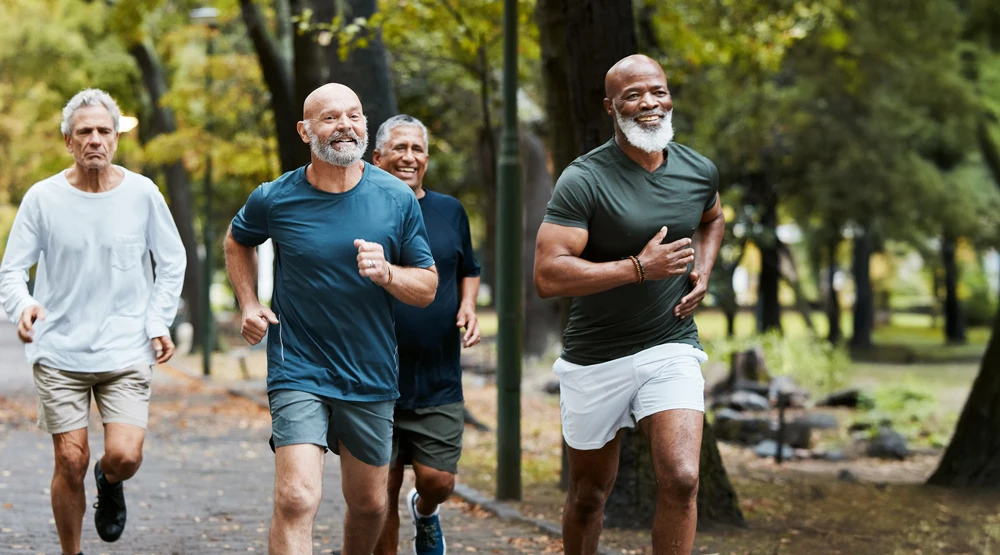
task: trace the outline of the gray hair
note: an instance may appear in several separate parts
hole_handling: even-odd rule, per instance
[[[424,124],[416,118],[405,114],[400,114],[387,119],[379,128],[376,134],[374,150],[381,152],[383,147],[388,140],[393,129],[403,126],[414,126],[419,128],[423,135],[425,147],[428,147],[428,133]]]
[[[63,117],[60,128],[63,135],[69,135],[72,130],[72,119],[76,111],[83,107],[90,106],[103,105],[109,112],[112,117],[114,124],[114,131],[117,133],[119,129],[121,116],[119,108],[114,99],[108,93],[99,89],[91,88],[81,91],[72,97],[63,109],[62,113]]]

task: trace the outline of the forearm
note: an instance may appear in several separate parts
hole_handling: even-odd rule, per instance
[[[258,262],[256,248],[239,244],[229,232],[225,241],[225,255],[227,272],[234,291],[241,308],[259,302],[257,291],[257,284]]]
[[[434,300],[438,281],[436,268],[432,266],[428,268],[405,267],[390,265],[392,280],[387,285],[383,285],[387,292],[402,303],[419,307],[426,307]]]
[[[153,226],[150,234],[152,255],[156,264],[155,279],[146,314],[146,331],[149,338],[162,337],[170,334],[168,328],[175,318],[180,296],[182,292],[187,261],[185,248],[164,206],[164,215],[159,219],[164,220]]]
[[[3,259],[0,263],[0,305],[8,315],[10,320],[15,323],[19,320],[22,312],[28,307],[38,303],[30,294],[27,284],[29,270],[37,263],[39,248],[30,238],[22,237],[17,229],[12,229],[6,247]]]
[[[602,292],[624,285],[638,282],[638,275],[634,263],[629,259],[599,263],[591,262],[569,254],[543,258],[536,269],[535,283],[540,297],[545,298],[560,296],[565,297],[585,296]]]
[[[721,211],[718,216],[705,222],[701,222],[692,240],[692,244],[695,254],[694,270],[705,276],[710,275],[724,236],[725,228],[725,221]]]
[[[466,308],[475,309],[480,287],[480,276],[476,276],[472,277],[466,277],[461,280],[461,289],[460,308]]]

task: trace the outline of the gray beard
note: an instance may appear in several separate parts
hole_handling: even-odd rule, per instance
[[[615,106],[615,115],[618,125],[628,142],[635,147],[645,152],[650,153],[662,152],[673,139],[674,133],[672,126],[672,110],[665,112],[665,116],[657,127],[652,129],[645,129],[633,118],[625,119]],[[661,110],[651,110],[636,115],[636,118],[654,113],[663,114]]]
[[[310,149],[316,157],[330,164],[345,167],[355,164],[362,158],[367,148],[368,142],[367,125],[364,138],[360,138],[353,130],[343,133],[334,133],[328,141],[322,141],[312,131],[307,121],[305,128],[310,141]],[[331,141],[345,137],[357,140],[355,149],[339,150],[334,148]]]

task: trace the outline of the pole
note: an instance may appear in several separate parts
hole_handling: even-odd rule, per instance
[[[522,321],[521,253],[523,229],[522,203],[517,114],[517,0],[504,0],[504,64],[503,91],[504,121],[498,165],[497,250],[498,369],[497,500],[521,500],[520,402]]]
[[[212,179],[212,161],[210,145],[206,145],[206,155],[204,185],[203,239],[205,256],[204,261],[204,280],[203,303],[204,308],[203,335],[202,343],[203,347],[203,376],[209,377],[211,369],[211,357],[214,345],[214,320],[211,305],[210,291],[212,283],[213,254],[212,243],[211,217],[212,211],[211,199]],[[215,25],[211,24],[209,30],[206,51],[207,56],[205,84],[206,88],[206,131],[210,138],[213,130],[211,110],[210,92],[212,87],[212,74],[210,68],[211,59],[214,52],[214,39]]]

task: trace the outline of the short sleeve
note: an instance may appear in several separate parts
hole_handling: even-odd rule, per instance
[[[408,267],[428,268],[435,264],[430,248],[422,213],[416,196],[412,194],[406,194],[400,201],[402,212],[402,233],[400,253],[400,265]]]
[[[719,189],[719,176],[717,168],[714,163],[706,159],[706,166],[708,171],[708,175],[710,187],[710,194],[705,206],[703,212],[707,212],[715,207],[716,199]]]
[[[234,218],[231,226],[233,238],[242,245],[252,247],[260,245],[269,238],[269,231],[268,218],[271,200],[268,194],[271,183],[266,183],[256,188],[250,195],[247,201]]]
[[[543,222],[564,226],[587,229],[594,212],[594,201],[592,187],[588,180],[585,170],[576,165],[570,165],[563,172],[558,179],[544,217]]]
[[[461,238],[462,260],[459,270],[459,276],[461,279],[479,276],[481,272],[480,267],[475,257],[471,240],[471,234],[469,220],[464,207],[457,203],[457,209],[459,213],[459,233]]]

